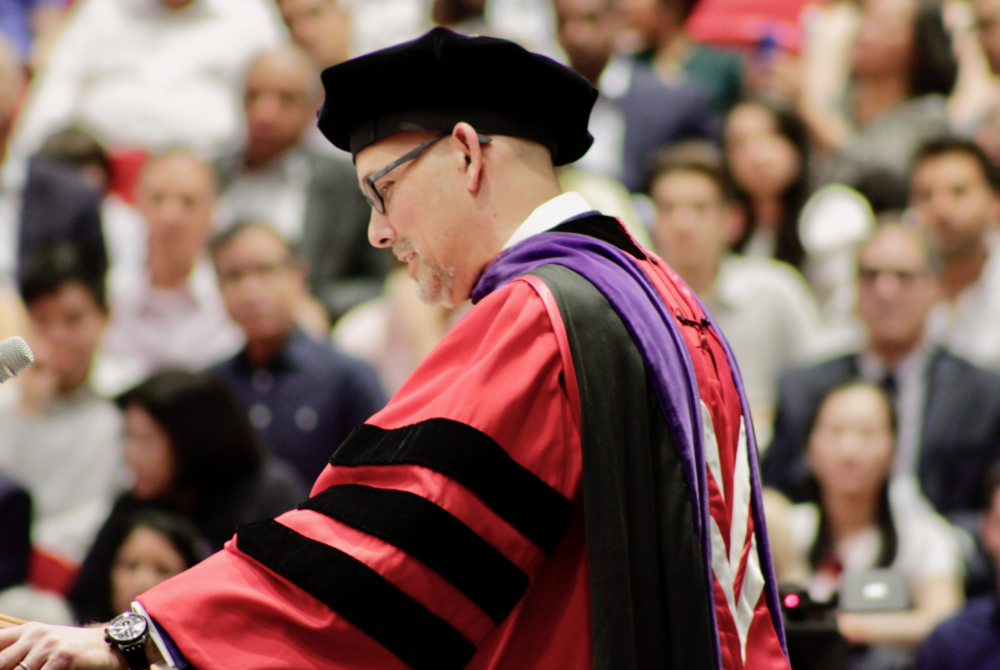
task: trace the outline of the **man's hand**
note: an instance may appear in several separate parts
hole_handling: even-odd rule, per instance
[[[24,670],[25,666],[30,670],[128,670],[124,657],[109,646],[104,637],[104,627],[78,628],[30,623],[21,626],[0,630],[0,670]]]

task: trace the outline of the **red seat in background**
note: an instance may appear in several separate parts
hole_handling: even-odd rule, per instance
[[[66,597],[74,586],[79,570],[79,566],[63,558],[41,550],[33,546],[29,559],[27,581],[28,585],[36,589],[53,592]]]
[[[135,189],[142,169],[149,156],[145,150],[139,149],[121,150],[108,152],[111,166],[110,184],[109,190],[130,204],[134,202]]]
[[[802,13],[808,7],[824,4],[815,0],[701,0],[692,14],[687,24],[688,33],[695,39],[701,42],[742,49],[753,48],[766,36],[780,49],[796,53],[800,51],[803,38],[801,22]]]

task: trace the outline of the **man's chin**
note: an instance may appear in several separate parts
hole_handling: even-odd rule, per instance
[[[419,299],[425,304],[431,306],[439,305],[448,308],[454,307],[454,302],[451,295],[439,286],[426,287],[423,282],[416,280],[416,289]]]
[[[462,300],[456,300],[454,283],[455,275],[455,269],[427,262],[414,269],[410,274],[410,278],[415,281],[418,296],[423,303],[430,305],[439,305],[451,308]]]

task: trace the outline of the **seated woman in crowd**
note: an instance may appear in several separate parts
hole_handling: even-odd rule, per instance
[[[138,511],[126,520],[118,546],[112,548],[113,562],[101,576],[100,586],[92,606],[98,620],[107,620],[129,609],[132,603],[139,594],[193,566],[211,554],[208,544],[193,524],[181,516],[154,509],[145,509]]]
[[[164,370],[118,399],[125,416],[125,459],[134,477],[132,488],[118,499],[86,558],[69,599],[80,621],[106,620],[106,613],[97,606],[104,597],[110,566],[129,529],[129,520],[140,509],[154,508],[181,514],[192,520],[215,552],[230,539],[239,525],[276,516],[288,510],[306,497],[307,491],[292,467],[262,452],[246,419],[223,383],[209,374]]]
[[[766,102],[753,100],[739,103],[729,112],[724,129],[724,143],[727,166],[740,198],[744,203],[748,220],[741,238],[735,243],[736,251],[747,255],[770,257],[786,262],[801,270],[804,258],[804,251],[798,235],[797,224],[800,212],[809,194],[809,142],[807,132],[801,120],[790,110]]]
[[[806,565],[805,585],[814,601],[829,602],[836,593],[843,573],[886,567],[902,573],[909,585],[912,610],[892,613],[839,613],[839,630],[849,643],[867,646],[853,651],[854,667],[886,667],[870,664],[872,655],[881,654],[888,645],[912,650],[939,622],[958,609],[962,602],[962,566],[959,548],[948,524],[932,513],[928,502],[912,499],[902,505],[902,496],[890,495],[890,473],[896,437],[896,419],[890,398],[881,387],[857,380],[834,388],[820,403],[810,431],[807,458],[813,479],[813,502],[794,505],[767,505],[768,521],[780,537],[787,537],[794,555],[786,560]],[[788,565],[777,568],[791,574]]]
[[[821,183],[837,182],[855,186],[871,171],[884,172],[898,179],[906,178],[914,152],[925,139],[948,133],[950,126],[949,96],[955,85],[958,69],[942,16],[941,3],[930,0],[869,0],[861,4],[860,22],[850,52],[850,77],[846,88],[837,99],[818,100],[808,95],[802,97],[801,112],[817,147],[825,154],[819,176]]]

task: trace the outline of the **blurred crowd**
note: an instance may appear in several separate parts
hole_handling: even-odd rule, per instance
[[[830,611],[851,668],[976,668],[1000,652],[996,566],[1000,559],[1000,48],[1000,0],[0,0],[0,336],[24,335],[37,362],[0,394],[0,612],[56,622],[105,620],[125,608],[133,596],[219,550],[239,524],[279,514],[300,502],[340,441],[382,406],[467,309],[424,306],[390,253],[368,245],[368,212],[350,157],[327,143],[315,127],[324,67],[419,36],[434,25],[511,39],[571,66],[600,91],[589,126],[596,142],[583,159],[560,170],[561,185],[621,222],[676,270],[702,301],[736,352],[760,444],[769,528],[778,577]],[[887,568],[904,577],[910,609],[889,614],[851,614],[835,606],[844,574]]]

